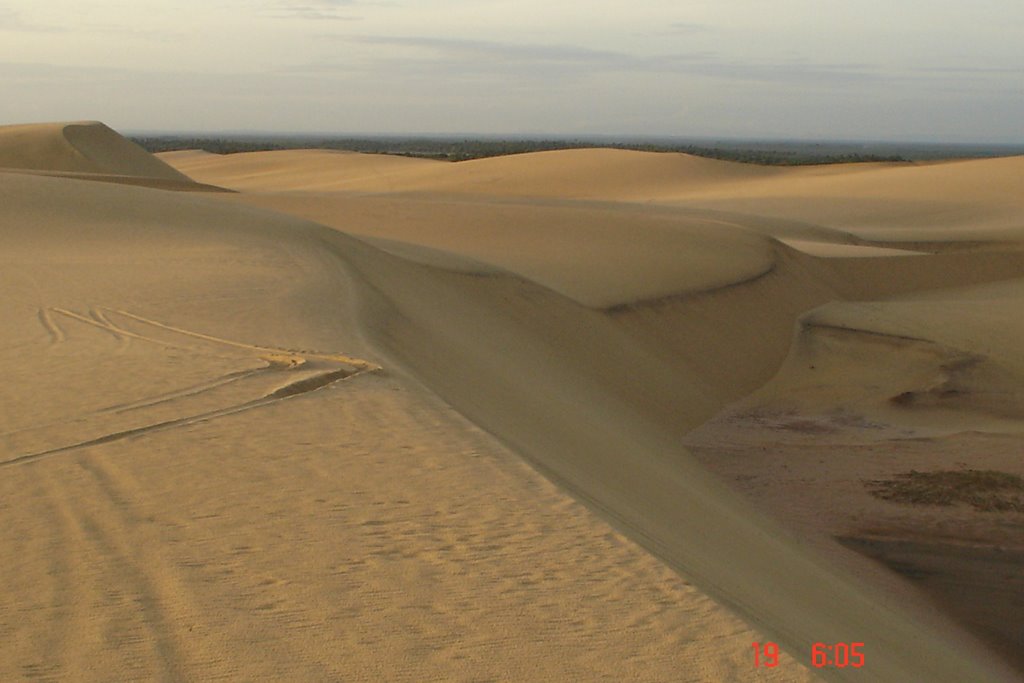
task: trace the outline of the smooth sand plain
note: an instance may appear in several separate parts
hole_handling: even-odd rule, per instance
[[[5,324],[0,333],[0,509],[5,568],[0,605],[2,679],[329,680],[1014,681],[1012,638],[985,609],[965,612],[954,580],[979,571],[969,558],[997,551],[1006,570],[1024,545],[1020,513],[911,507],[870,497],[862,482],[916,467],[970,466],[1024,473],[1019,455],[1022,353],[1016,344],[1024,268],[1024,159],[786,169],[755,167],[672,154],[579,149],[457,163],[307,150],[218,156],[193,151],[149,156],[100,123],[0,127],[0,298]],[[974,544],[915,584],[884,568],[891,550],[931,557]],[[865,668],[810,667],[812,642],[865,642]],[[779,667],[754,669],[751,643],[771,640],[786,650]],[[1006,605],[1015,585],[983,571],[986,601]]]

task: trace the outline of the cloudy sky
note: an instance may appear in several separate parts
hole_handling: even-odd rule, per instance
[[[1024,2],[1018,0],[642,0],[155,0],[0,0],[0,123],[97,118],[122,131],[225,131],[455,133],[581,135],[589,134],[1024,143]]]

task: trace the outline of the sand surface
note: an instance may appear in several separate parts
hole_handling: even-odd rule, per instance
[[[376,680],[910,681],[1020,680],[1012,629],[1001,628],[1020,583],[1000,578],[1019,567],[1024,515],[902,505],[873,498],[860,482],[915,468],[969,465],[1018,473],[1024,358],[1016,344],[1024,268],[1024,158],[923,165],[880,164],[800,169],[754,167],[682,156],[588,149],[449,163],[313,150],[232,155],[180,152],[151,157],[99,124],[0,127],[0,308],[0,487],[5,580],[0,589],[1,679]],[[812,643],[864,641],[864,668],[811,667]],[[752,642],[781,643],[780,666],[754,668]],[[924,583],[889,570],[886,563],[926,563]],[[976,585],[971,606],[951,598]]]

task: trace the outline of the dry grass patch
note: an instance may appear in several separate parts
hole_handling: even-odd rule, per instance
[[[900,503],[945,506],[959,504],[967,504],[980,511],[1009,511],[1024,512],[1024,478],[1014,474],[991,470],[965,469],[929,472],[911,471],[897,474],[890,480],[869,480],[864,483],[873,495],[879,498]]]

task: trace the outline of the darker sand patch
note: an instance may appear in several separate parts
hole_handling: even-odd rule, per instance
[[[1024,512],[1024,478],[1014,474],[992,470],[965,469],[927,472],[912,470],[898,474],[889,479],[864,481],[868,489],[877,498],[900,503],[947,506],[966,503],[978,511],[1001,512],[1009,511]]]
[[[1024,596],[1024,550],[1012,550],[995,546],[861,536],[836,537],[841,544],[878,562],[914,584],[957,621],[975,634],[1020,671],[1024,671]]]

